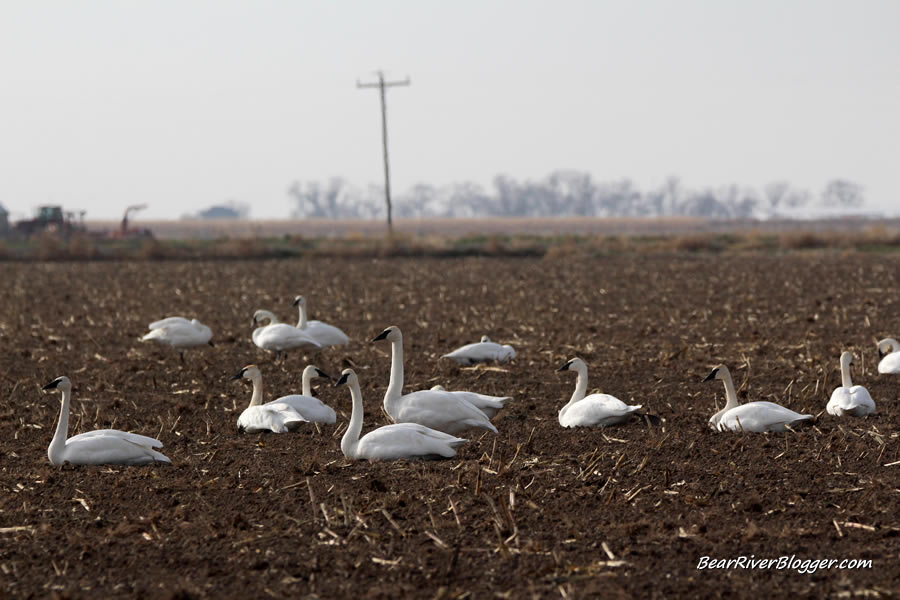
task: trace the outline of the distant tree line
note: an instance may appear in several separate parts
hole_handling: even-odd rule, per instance
[[[395,217],[404,218],[438,217],[534,217],[559,216],[636,217],[690,216],[726,219],[775,216],[810,205],[834,208],[860,207],[864,202],[863,188],[859,184],[841,179],[831,180],[817,198],[807,190],[797,188],[785,181],[777,181],[764,186],[761,190],[735,185],[701,189],[687,189],[677,177],[669,177],[659,188],[643,191],[628,179],[598,182],[586,173],[561,169],[538,181],[520,181],[502,175],[495,178],[490,190],[469,181],[440,187],[420,183],[393,200]],[[363,219],[382,218],[385,212],[383,189],[375,185],[362,189],[351,185],[343,178],[336,177],[326,182],[294,182],[287,192],[293,204],[292,218]]]

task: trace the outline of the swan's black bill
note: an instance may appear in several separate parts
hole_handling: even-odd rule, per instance
[[[879,361],[884,358],[885,355],[880,348],[878,349]]]
[[[703,378],[703,382],[707,382],[715,379],[719,369],[717,368],[712,370],[708,376],[704,379]]]
[[[317,374],[321,377],[328,378],[326,379],[331,379],[331,377],[326,373],[320,369],[316,368],[315,370]]]
[[[42,387],[42,391],[47,391],[49,390],[56,389],[59,384],[62,380],[62,378],[56,378],[54,380]]]
[[[242,369],[242,370],[230,378],[230,380],[235,380],[242,379],[246,369]]]
[[[349,377],[349,373],[344,373],[339,380],[335,383],[335,387],[337,387],[343,385],[347,383]]]
[[[215,347],[215,344],[211,341],[213,340],[211,340],[207,342],[210,347]]]
[[[391,333],[391,329],[386,329],[383,331],[377,336],[371,341],[373,342],[378,341],[386,339],[389,334]]]
[[[572,361],[571,360],[567,362],[556,371],[558,372],[569,370],[569,369],[572,363]]]
[[[292,306],[296,306],[302,302],[303,298],[302,296],[298,296],[294,301],[292,305]]]

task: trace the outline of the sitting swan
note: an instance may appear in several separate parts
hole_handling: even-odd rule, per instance
[[[293,407],[279,399],[268,403],[262,404],[263,390],[261,373],[257,365],[248,365],[230,379],[234,380],[248,379],[252,382],[253,388],[250,405],[240,414],[237,423],[238,429],[243,432],[254,433],[269,431],[276,433],[283,433],[297,428],[308,420]]]
[[[162,319],[149,324],[148,327],[151,331],[142,337],[140,341],[154,341],[171,346],[180,350],[181,361],[184,362],[184,348],[206,345],[213,345],[211,341],[212,333],[210,328],[195,319],[189,320],[179,316]]]
[[[345,369],[335,386],[346,385],[350,387],[352,402],[351,420],[341,442],[341,449],[345,457],[352,459],[381,460],[413,459],[418,458],[449,458],[456,455],[456,449],[467,441],[420,424],[412,423],[400,423],[381,427],[370,432],[360,438],[363,419],[363,405],[362,396],[357,376],[352,369]]]
[[[48,450],[48,457],[52,465],[60,465],[64,463],[89,465],[112,464],[135,465],[151,464],[155,462],[170,463],[170,459],[155,449],[163,446],[159,440],[137,434],[110,429],[92,431],[80,434],[67,439],[67,433],[72,384],[66,376],[56,378],[41,389],[45,390],[60,389],[62,397],[59,421]]]
[[[323,347],[306,332],[302,331],[291,325],[280,322],[274,314],[266,310],[256,310],[253,317],[253,324],[257,325],[261,321],[269,320],[269,324],[253,329],[252,338],[255,345],[267,351],[275,351],[277,361],[284,352],[297,349],[304,351],[319,350]]]
[[[900,344],[896,339],[890,338],[886,338],[878,342],[878,349],[880,361],[878,365],[878,372],[882,374],[900,374]]]
[[[295,296],[294,305],[299,307],[299,320],[296,327],[302,331],[306,332],[320,344],[323,348],[328,346],[345,345],[349,343],[349,338],[343,331],[336,327],[317,320],[313,320],[307,321],[307,313],[306,300],[302,295]]]
[[[840,362],[842,385],[834,390],[826,407],[828,413],[835,416],[842,416],[846,415],[859,417],[869,415],[875,412],[875,404],[865,387],[851,384],[850,365],[853,361],[853,353],[845,351],[841,353]]]
[[[604,427],[623,423],[628,421],[640,409],[642,405],[629,405],[610,395],[597,393],[585,396],[588,382],[586,365],[582,359],[576,358],[570,360],[561,367],[559,371],[573,370],[577,373],[576,388],[570,400],[559,412],[559,424],[564,427]]]
[[[801,414],[771,402],[765,401],[754,401],[743,405],[739,405],[732,378],[728,369],[723,364],[712,370],[710,374],[703,380],[704,382],[716,379],[724,380],[727,401],[725,407],[714,415],[709,422],[710,427],[719,431],[778,432],[786,432],[788,428],[813,421],[814,416]]]
[[[396,402],[401,397],[404,380],[403,355],[403,342],[402,333],[398,327],[392,325],[380,333],[373,341],[387,340],[391,342],[392,360],[389,386],[384,399],[386,411],[391,414],[387,407],[389,402]],[[439,391],[435,385],[429,392],[442,392],[449,395],[458,401],[462,401],[472,405],[484,414],[488,419],[493,418],[512,397],[500,397],[481,394],[465,391],[446,391],[442,386]]]
[[[477,363],[488,362],[497,362],[504,363],[516,357],[515,351],[511,345],[501,345],[491,341],[488,336],[482,336],[480,342],[465,345],[449,353],[443,355],[442,358],[449,358],[460,364],[472,365]]]

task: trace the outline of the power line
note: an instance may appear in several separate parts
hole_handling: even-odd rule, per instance
[[[406,86],[410,85],[410,78],[400,81],[385,81],[384,74],[381,70],[377,72],[378,79],[378,83],[362,83],[357,79],[357,88],[378,88],[380,93],[382,120],[383,152],[385,183],[385,195],[387,211],[387,221],[389,233],[392,233],[392,207],[390,193],[390,177],[388,153],[387,123],[386,110],[386,96],[385,91],[387,87]]]

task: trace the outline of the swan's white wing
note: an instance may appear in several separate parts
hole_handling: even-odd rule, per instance
[[[835,389],[826,407],[828,413],[835,416],[865,416],[874,413],[875,409],[875,404],[867,390],[862,386],[853,386],[849,388],[841,386]]]
[[[878,366],[878,372],[882,374],[900,374],[900,352],[891,352],[882,358]]]
[[[465,391],[452,391],[447,393],[449,393],[460,399],[467,401],[484,413],[489,419],[494,417],[500,409],[504,408],[505,403],[512,399],[511,397],[499,397]]]
[[[305,332],[291,325],[282,322],[255,329],[252,336],[255,344],[261,348],[272,351],[285,351],[295,349],[321,349],[322,345]]]
[[[336,415],[334,410],[317,398],[309,396],[295,394],[281,397],[268,404],[282,403],[291,407],[300,414],[308,421],[328,424],[332,424],[336,422]]]
[[[466,345],[442,356],[445,358],[449,358],[461,364],[473,364],[492,361],[503,362],[515,357],[515,352],[510,345],[502,345],[492,342],[480,342]]]
[[[813,415],[804,415],[771,402],[760,401],[745,404],[732,409],[723,414],[718,425],[720,430],[759,432],[779,432],[787,430],[786,425],[791,426],[797,425],[804,421],[809,421],[813,419]]]
[[[134,433],[111,429],[104,429],[91,431],[76,435],[69,438],[66,443],[78,440],[94,437],[107,437],[111,436],[123,439],[135,444],[143,445],[152,448],[160,448],[164,445],[157,439]]]
[[[112,464],[136,465],[157,462],[171,463],[168,458],[148,445],[133,442],[116,430],[103,430],[95,432],[89,432],[95,435],[84,435],[76,436],[67,440],[63,453],[62,460],[74,464],[84,464],[89,465]],[[134,434],[130,437],[149,439]]]
[[[191,326],[191,320],[178,316],[173,316],[162,319],[149,324],[147,329],[157,329],[167,327],[173,325],[184,325]]]
[[[628,420],[633,413],[640,409],[642,405],[628,405],[613,396],[606,394],[591,394],[569,407],[559,418],[560,424],[565,427],[588,427],[597,426],[601,427],[618,424]]]
[[[350,340],[348,336],[340,329],[334,326],[316,320],[307,322],[307,327],[301,330],[307,333],[324,347],[328,346],[343,345],[348,344]]]
[[[367,434],[360,439],[357,448],[358,457],[373,460],[393,460],[406,458],[444,457],[448,458],[456,455],[456,448],[465,442],[466,440],[414,423],[403,423],[381,427]]]
[[[179,348],[203,345],[207,344],[213,335],[210,328],[196,321],[185,323],[172,323],[155,329],[143,336],[142,341],[154,340],[163,343]]]
[[[241,413],[238,420],[238,428],[249,433],[255,433],[265,431],[271,431],[277,433],[284,433],[307,421],[304,417],[290,406],[283,403],[273,402],[261,405],[250,406]]]
[[[398,399],[385,403],[385,409],[396,423],[417,423],[447,433],[456,433],[471,427],[480,427],[496,433],[496,429],[484,413],[468,402],[454,396],[452,392],[433,390],[422,390],[405,395]]]

